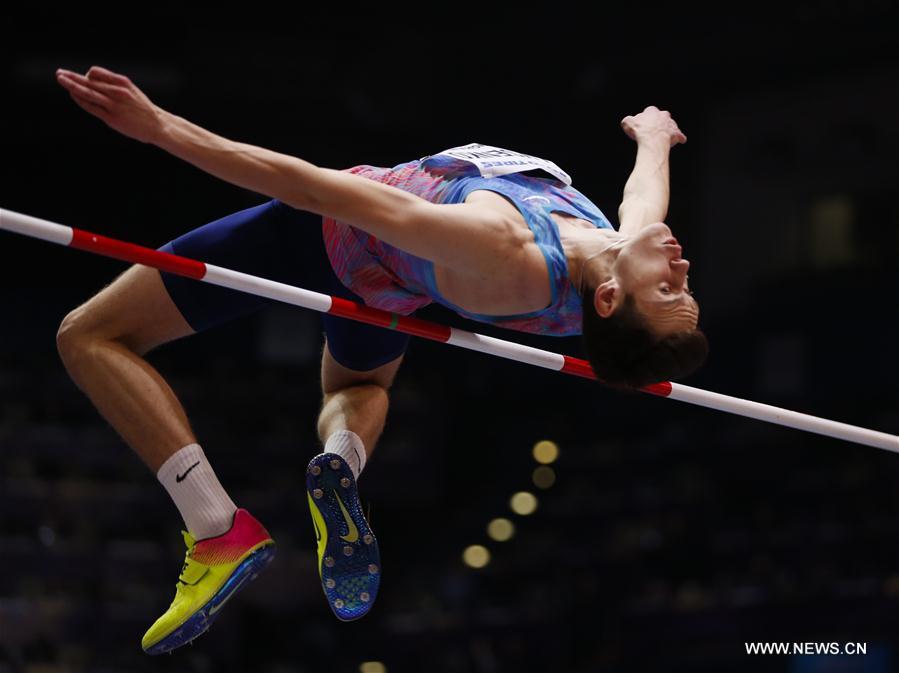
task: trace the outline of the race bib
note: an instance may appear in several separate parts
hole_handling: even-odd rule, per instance
[[[554,162],[529,155],[501,148],[475,143],[466,145],[445,150],[434,156],[447,156],[467,162],[475,166],[483,177],[487,178],[538,169],[545,171],[569,186],[573,183],[570,176],[557,166]],[[426,157],[421,160],[426,160],[431,157]]]

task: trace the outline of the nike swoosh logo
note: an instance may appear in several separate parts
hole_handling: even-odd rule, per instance
[[[346,542],[356,542],[359,538],[359,533],[356,526],[352,520],[348,511],[345,507],[335,488],[334,493],[348,527],[348,535],[339,537]]]
[[[200,464],[200,461],[198,461],[188,468],[184,473],[180,475],[176,475],[176,482],[179,483],[183,481],[192,470]]]
[[[238,584],[234,586],[227,596],[219,603],[211,608],[208,613],[209,616],[216,614],[225,604],[237,591],[243,584],[247,582],[249,578],[248,576],[244,576]]]

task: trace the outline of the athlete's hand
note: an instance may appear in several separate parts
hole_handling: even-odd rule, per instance
[[[67,90],[78,105],[103,121],[113,129],[127,136],[143,142],[152,143],[160,133],[163,111],[151,102],[147,96],[126,77],[95,65],[85,75],[61,69],[56,71],[57,82]]]
[[[630,138],[638,142],[659,138],[668,139],[670,148],[679,143],[686,143],[687,137],[679,128],[669,112],[661,110],[654,106],[649,106],[642,112],[634,116],[627,116],[621,122],[621,127]]]

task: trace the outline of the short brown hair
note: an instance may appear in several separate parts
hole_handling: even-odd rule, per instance
[[[706,359],[709,348],[705,335],[698,329],[675,333],[661,338],[652,333],[645,318],[637,308],[633,296],[626,294],[622,304],[611,316],[604,318],[597,314],[594,304],[595,288],[586,288],[582,297],[583,341],[589,362],[596,376],[607,384],[620,389],[635,390],[651,384],[683,377],[695,372]]]

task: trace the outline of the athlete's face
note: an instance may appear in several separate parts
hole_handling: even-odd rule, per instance
[[[666,224],[660,222],[645,227],[635,236],[624,243],[613,268],[613,280],[617,282],[619,291],[618,300],[623,300],[624,295],[633,295],[637,308],[647,319],[651,328],[659,336],[696,329],[700,309],[689,288],[687,272],[691,263],[682,258],[682,250]]]

